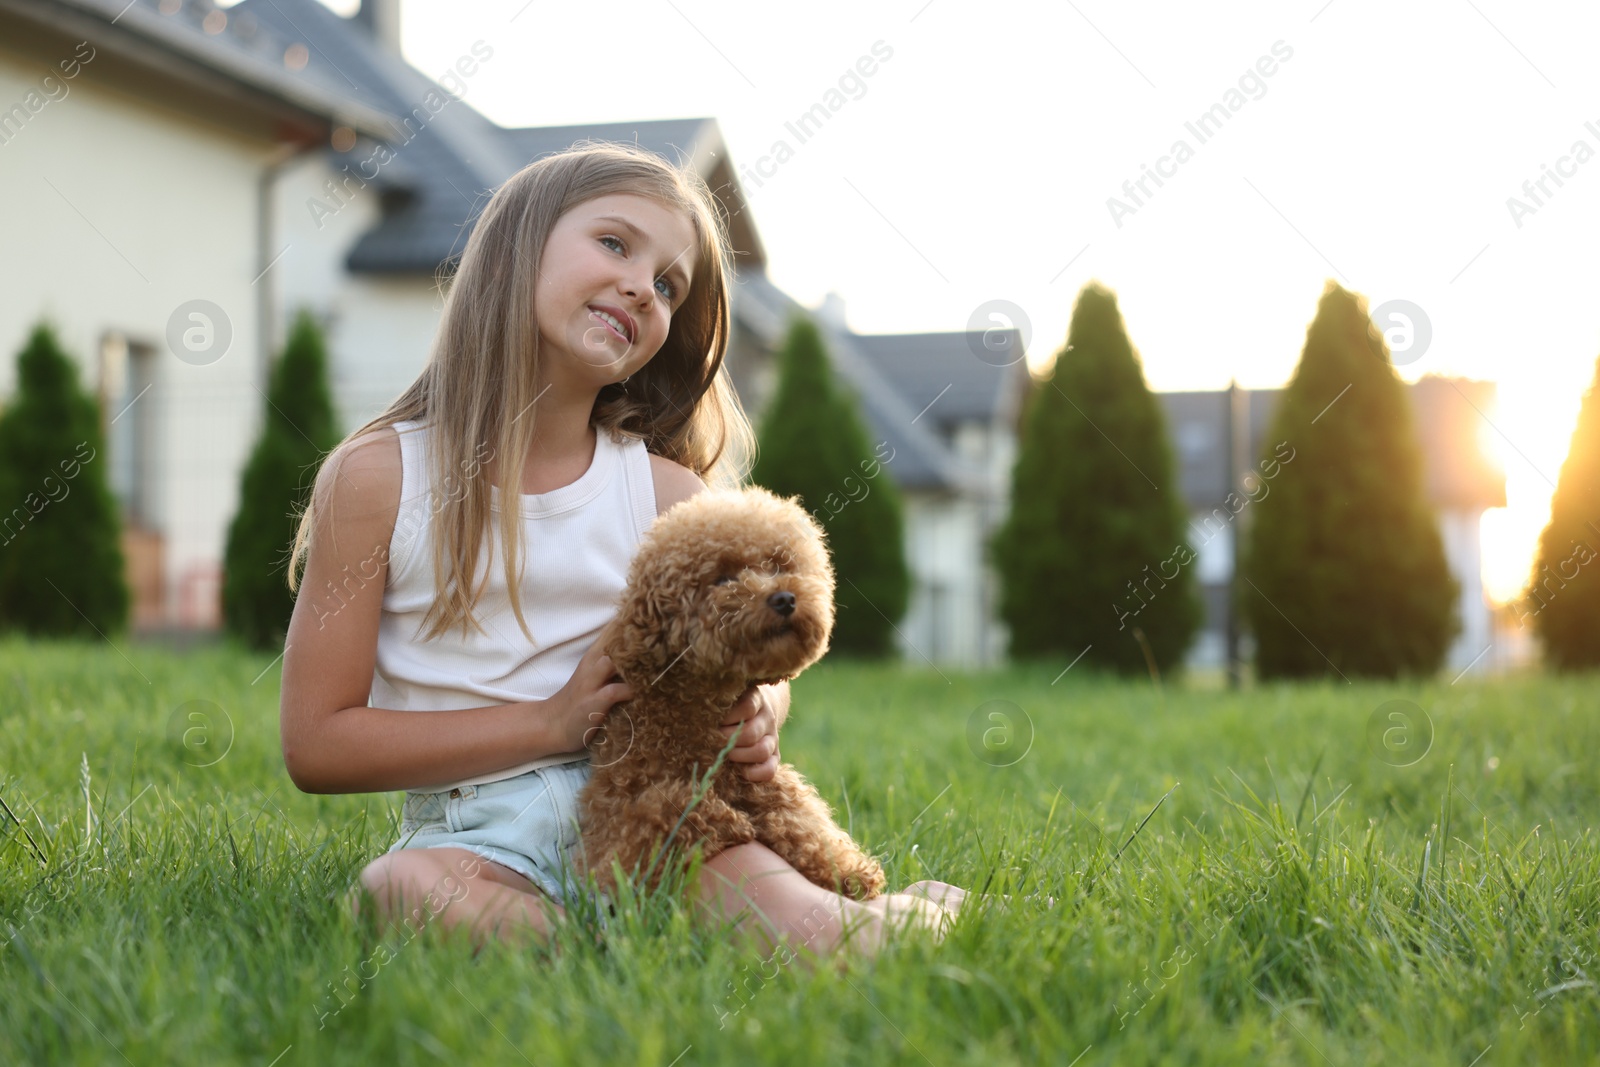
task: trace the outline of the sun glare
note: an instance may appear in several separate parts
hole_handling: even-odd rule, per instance
[[[1480,437],[1485,453],[1499,463],[1506,472],[1507,507],[1486,510],[1480,523],[1485,592],[1494,603],[1507,603],[1520,595],[1532,571],[1539,537],[1549,519],[1551,500],[1576,422],[1581,390],[1555,390],[1518,377],[1500,383],[1497,411],[1483,427]]]

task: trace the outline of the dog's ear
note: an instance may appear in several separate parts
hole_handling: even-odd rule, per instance
[[[697,634],[699,621],[695,595],[698,589],[698,576],[683,564],[670,559],[646,558],[642,552],[635,560],[617,618],[619,647],[625,647],[632,666],[649,681],[673,663]]]
[[[831,591],[834,586],[835,578],[826,530],[815,517],[801,506],[798,497],[784,499],[781,514],[787,540],[784,551],[797,566],[813,571],[821,577]]]

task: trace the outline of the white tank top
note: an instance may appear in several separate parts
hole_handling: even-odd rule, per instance
[[[521,607],[534,641],[530,645],[510,608],[498,529],[501,493],[491,486],[491,517],[474,584],[488,571],[488,581],[474,614],[484,631],[464,634],[458,627],[437,638],[425,640],[418,628],[435,599],[432,510],[446,496],[432,493],[431,470],[426,452],[430,429],[424,424],[397,422],[403,465],[401,500],[391,541],[369,705],[386,709],[437,712],[549,698],[565,685],[605,624],[614,616],[630,562],[657,512],[651,469],[644,441],[629,436],[618,443],[599,427],[592,465],[577,481],[548,493],[520,495],[522,546]],[[455,782],[413,785],[411,791],[431,792],[500,780],[542,767],[585,759],[586,751],[551,755]],[[495,548],[490,567],[486,549],[492,538]]]

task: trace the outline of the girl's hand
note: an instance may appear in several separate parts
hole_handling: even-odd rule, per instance
[[[631,739],[631,731],[625,723],[619,724],[620,731],[607,730],[603,736],[598,729],[607,723],[607,714],[615,704],[631,699],[635,695],[630,687],[616,675],[613,663],[596,642],[584,654],[566,685],[544,703],[557,737],[565,747],[555,750],[561,752],[577,752],[590,748],[598,765],[611,762],[622,756],[621,751],[611,758],[603,757],[595,746],[608,747],[604,742],[618,741],[625,746]]]
[[[760,687],[751,686],[744,691],[731,707],[725,720],[720,727],[725,741],[737,731],[740,737],[726,758],[731,762],[742,764],[745,777],[752,782],[765,782],[774,777],[781,762],[778,746],[776,717]]]

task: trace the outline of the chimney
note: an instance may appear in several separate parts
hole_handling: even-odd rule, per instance
[[[397,56],[401,54],[400,36],[401,0],[360,0],[359,8],[352,17],[358,24],[362,25],[374,40]]]
[[[833,291],[829,291],[816,311],[816,316],[834,329],[842,333],[850,333],[846,321],[846,313],[845,302],[839,294]]]

